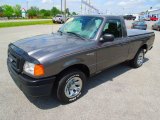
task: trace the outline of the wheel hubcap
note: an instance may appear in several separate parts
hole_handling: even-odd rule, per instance
[[[143,52],[141,52],[138,57],[137,63],[140,67],[143,63],[144,61],[144,56]]]
[[[68,81],[65,87],[65,94],[68,98],[72,98],[77,96],[81,91],[82,87],[82,82],[81,78],[77,77],[74,77],[69,80]]]

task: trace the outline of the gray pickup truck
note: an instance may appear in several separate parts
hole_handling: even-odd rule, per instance
[[[61,102],[68,103],[72,102],[78,99],[83,91],[87,78],[115,65],[123,62],[128,61],[132,67],[137,68],[143,65],[144,60],[144,56],[146,52],[152,48],[155,36],[154,32],[148,32],[144,30],[126,30],[125,22],[123,18],[119,16],[109,16],[93,15],[91,16],[75,16],[71,18],[55,33],[51,34],[41,35],[17,41],[13,43],[9,44],[8,51],[8,56],[7,63],[9,72],[11,76],[17,85],[25,94],[33,96],[44,96],[49,95],[53,93],[53,88],[56,88],[56,93],[58,98]]]

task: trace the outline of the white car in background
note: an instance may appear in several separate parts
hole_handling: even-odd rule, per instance
[[[53,18],[53,23],[59,23],[63,24],[65,21],[65,16],[61,14],[59,14],[54,17]]]

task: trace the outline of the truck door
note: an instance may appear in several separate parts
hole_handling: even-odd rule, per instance
[[[99,71],[101,70],[117,64],[122,62],[126,60],[128,55],[129,45],[126,37],[123,37],[123,30],[124,28],[122,27],[121,20],[115,19],[108,19],[104,27],[102,34],[102,37],[105,34],[110,34],[114,35],[115,38],[114,41],[110,42],[100,43],[99,41],[99,48],[97,52],[97,71]]]

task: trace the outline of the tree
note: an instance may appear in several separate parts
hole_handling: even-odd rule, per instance
[[[2,8],[3,10],[3,14],[4,16],[9,18],[13,16],[14,12],[13,7],[8,5],[3,5]]]
[[[72,12],[72,15],[77,15],[77,13],[76,12]]]
[[[34,6],[33,6],[27,11],[28,13],[29,18],[37,17],[39,14],[39,8],[38,8]]]
[[[64,14],[64,11],[62,11],[62,13],[61,12],[60,10],[55,7],[54,6],[51,10],[47,10],[43,9],[39,10],[40,9],[34,6],[32,6],[27,12],[29,18],[38,17],[46,18],[47,16],[47,18],[51,16],[57,16],[55,15],[60,14]],[[20,17],[21,15],[22,10],[21,12],[21,6],[17,4],[18,5],[13,6],[13,7],[9,5],[6,5],[0,6],[0,17],[7,17],[9,18],[14,16],[16,17]],[[70,13],[68,8],[67,7],[66,12],[68,15],[78,15],[74,12],[71,13],[73,14]]]
[[[66,8],[66,13],[69,17],[71,14],[69,8]]]
[[[17,5],[13,7],[15,16],[18,17],[22,16],[21,15],[21,6],[19,5]]]
[[[51,14],[52,16],[56,16],[57,14],[61,14],[61,11],[55,7],[54,6],[51,10]]]
[[[3,15],[3,9],[1,5],[0,7],[0,17],[4,16]]]
[[[51,15],[51,11],[49,10],[41,9],[40,12],[40,16],[46,17]]]
[[[3,11],[3,9],[1,5],[0,7],[0,13],[4,12]]]

